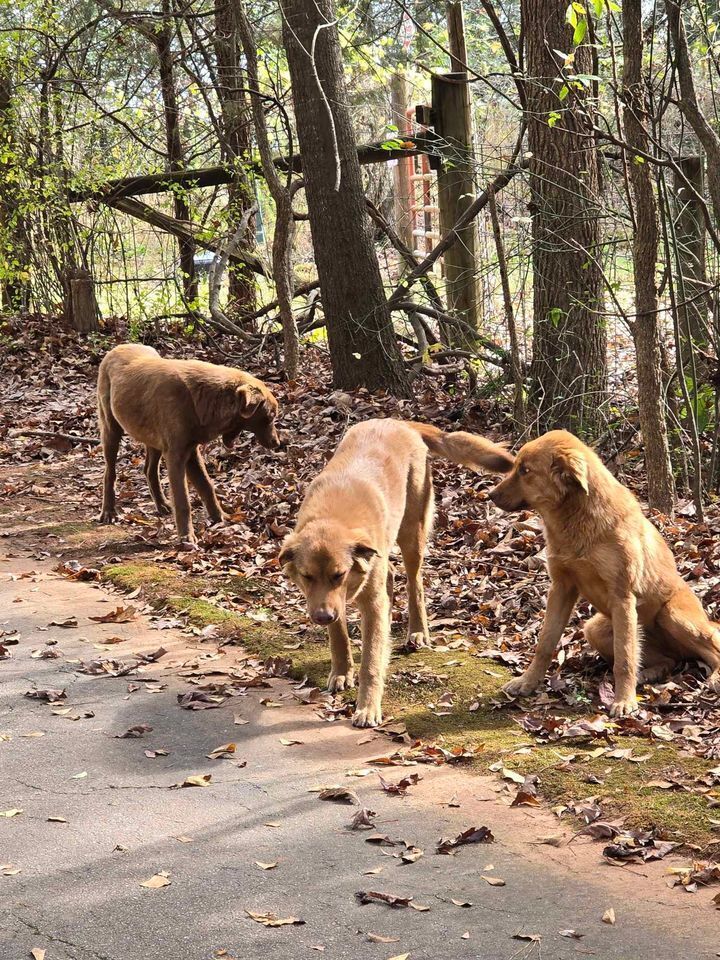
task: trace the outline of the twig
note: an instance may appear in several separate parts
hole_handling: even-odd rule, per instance
[[[73,434],[58,433],[54,431],[44,430],[30,430],[18,428],[8,431],[8,436],[13,437],[25,436],[34,437],[46,437],[65,440],[75,443],[84,443],[92,445],[100,445],[100,439]]]

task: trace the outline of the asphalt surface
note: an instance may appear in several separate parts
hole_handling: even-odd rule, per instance
[[[536,841],[565,829],[549,811],[508,808],[494,779],[443,767],[382,768],[392,783],[411,771],[424,778],[402,798],[383,793],[376,774],[349,778],[346,772],[373,766],[366,761],[395,749],[386,737],[320,719],[314,707],[299,704],[289,683],[274,680],[272,690],[253,690],[212,710],[192,712],[179,708],[176,695],[190,689],[179,665],[217,649],[145,617],[126,624],[92,622],[125,600],[93,584],[69,581],[52,573],[54,562],[15,555],[11,540],[0,540],[0,630],[19,632],[19,642],[8,647],[12,658],[0,661],[0,813],[21,809],[15,816],[0,816],[0,960],[23,960],[44,949],[46,960],[205,960],[216,957],[297,960],[319,956],[334,960],[425,960],[598,957],[607,960],[660,960],[720,957],[719,918],[707,890],[692,896],[665,886],[665,864],[619,868],[603,864],[600,845],[579,841],[557,848]],[[401,838],[425,851],[415,863],[403,864],[391,855],[400,849],[366,843],[367,833],[346,827],[358,807],[320,801],[314,787],[340,784],[377,813],[375,833]],[[155,682],[78,673],[78,661],[154,650],[161,644],[169,652],[142,674]],[[494,831],[495,843],[462,847],[454,857],[435,854],[437,840],[482,824]],[[355,894],[362,889],[411,898],[429,911],[359,903]],[[52,705],[25,696],[26,691],[64,687],[67,700]],[[265,928],[247,912],[303,919],[305,924]],[[233,741],[238,745],[232,759],[207,759],[214,747]],[[213,774],[209,787],[178,787],[188,776]],[[153,727],[142,738],[116,737],[138,723]],[[171,884],[154,890],[140,884],[164,872]],[[124,642],[98,650],[99,640],[122,635]],[[32,658],[32,650],[59,651],[57,659]],[[78,627],[48,626],[76,616]],[[617,924],[603,923],[602,916],[612,906]],[[160,749],[169,755],[148,758],[144,751]],[[267,696],[282,707],[261,705]],[[494,886],[482,877],[506,881]],[[238,655],[232,650],[215,663]]]

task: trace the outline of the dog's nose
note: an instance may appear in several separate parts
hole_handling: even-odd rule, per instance
[[[497,487],[491,490],[488,495],[491,500],[497,505],[499,505],[499,496]]]
[[[333,622],[337,619],[337,613],[331,610],[323,608],[316,610],[311,613],[311,618],[314,623],[325,626]]]

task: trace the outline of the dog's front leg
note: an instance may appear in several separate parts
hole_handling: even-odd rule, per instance
[[[373,570],[358,599],[362,624],[362,648],[357,705],[352,724],[360,727],[373,727],[382,722],[382,709],[381,705],[390,650],[390,605],[387,588],[388,565],[386,559],[378,557],[375,561]]]
[[[175,520],[178,538],[181,542],[194,544],[196,542],[192,524],[191,510],[186,476],[186,472],[188,455],[174,451],[164,453],[172,496]]]
[[[521,676],[510,681],[503,687],[504,692],[511,697],[528,695],[539,686],[546,674],[579,594],[573,585],[559,581],[553,581],[548,597],[546,612],[536,651],[531,664]]]
[[[637,691],[638,668],[640,660],[640,647],[636,597],[631,594],[616,601],[611,610],[613,633],[613,643],[615,694],[615,699],[610,709],[610,715],[617,718],[628,715],[638,710]]]
[[[332,694],[352,687],[355,682],[353,656],[345,618],[343,617],[329,625],[328,629],[331,652],[331,670],[328,680],[328,689]]]

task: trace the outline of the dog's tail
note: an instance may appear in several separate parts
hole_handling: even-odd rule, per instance
[[[513,468],[514,456],[502,446],[494,443],[486,438],[463,431],[445,433],[433,425],[416,422],[407,422],[407,426],[418,432],[433,456],[444,458],[477,471],[484,470],[501,473],[507,473]]]

